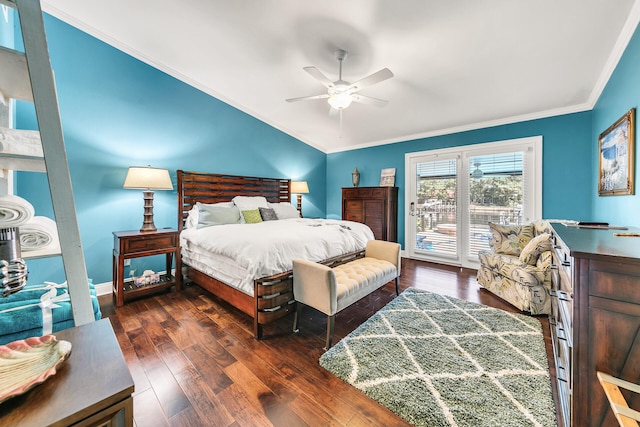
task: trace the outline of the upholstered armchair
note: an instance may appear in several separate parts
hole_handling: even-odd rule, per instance
[[[549,293],[551,286],[551,277],[550,270],[552,259],[551,229],[547,221],[539,221],[528,225],[506,226],[489,223],[492,235],[490,242],[491,249],[479,252],[480,267],[477,274],[477,281],[483,287],[523,311],[527,311],[534,315],[550,314],[551,308],[551,301]]]

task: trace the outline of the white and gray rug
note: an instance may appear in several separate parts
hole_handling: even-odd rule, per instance
[[[320,365],[416,426],[557,426],[555,407],[552,397],[547,358],[540,323],[534,318],[415,289],[408,289],[320,357]]]

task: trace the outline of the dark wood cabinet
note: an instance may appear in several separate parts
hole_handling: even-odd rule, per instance
[[[397,217],[398,187],[353,187],[353,188],[342,188],[342,219],[352,221],[364,223],[370,227],[374,233],[375,239],[397,242]]]
[[[555,242],[552,281],[552,313],[550,317],[551,334],[555,357],[559,396],[562,410],[562,426],[614,426],[618,425],[603,390],[596,376],[598,370],[634,383],[640,383],[640,237],[615,237],[616,230],[575,228],[553,223]],[[631,407],[640,408],[640,396],[631,393],[627,397]]]

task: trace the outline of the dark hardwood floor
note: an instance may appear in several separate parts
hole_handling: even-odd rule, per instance
[[[300,334],[291,333],[293,315],[265,327],[266,338],[257,342],[252,336],[252,319],[195,285],[189,285],[179,293],[171,292],[131,301],[121,308],[115,308],[110,296],[100,297],[103,315],[110,318],[135,383],[134,404],[134,418],[136,427],[181,426],[402,426],[408,424],[392,413],[320,367],[317,361],[323,352],[326,328],[326,316],[306,306],[300,321]],[[401,290],[412,287],[455,297],[514,312],[518,310],[476,285],[475,271],[412,260],[402,259]],[[345,336],[395,297],[394,285],[390,283],[337,315],[334,343]],[[551,379],[555,384],[555,372],[547,317],[540,316],[551,369]]]

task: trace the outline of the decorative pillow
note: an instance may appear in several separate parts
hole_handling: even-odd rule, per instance
[[[278,218],[276,214],[274,209],[270,208],[264,208],[260,207],[259,210],[261,217],[263,221],[278,220]]]
[[[263,221],[261,216],[260,213],[259,209],[255,209],[251,210],[246,210],[242,211],[242,216],[244,217],[245,223],[249,224],[258,223]]]
[[[260,208],[260,207],[267,208],[269,207],[269,204],[265,197],[261,196],[235,196],[232,200],[241,212],[247,210],[256,210]],[[245,223],[244,217],[245,216],[241,216],[241,223]]]
[[[294,218],[300,218],[300,214],[296,207],[295,207],[289,203],[283,202],[285,203],[269,203],[269,207],[275,210],[276,215],[279,220]]]
[[[534,229],[534,235],[539,235],[543,233],[551,233],[552,229],[549,223],[549,221],[545,220],[539,220],[533,222],[532,225]]]
[[[507,255],[519,256],[524,247],[533,237],[533,228],[530,224],[525,226],[521,225],[503,226],[489,222],[488,224],[492,233],[493,239],[489,241],[491,247],[494,252]]]
[[[552,250],[552,246],[551,235],[547,233],[543,233],[531,239],[525,246],[522,250],[519,256],[520,261],[529,265],[536,265],[538,259],[543,252],[550,251]]]
[[[197,227],[200,228],[217,225],[230,224],[236,224],[240,223],[240,213],[237,207],[232,205],[228,206],[216,204],[203,204],[199,202],[195,204],[199,211]]]
[[[212,204],[205,204],[198,202],[192,208],[189,212],[187,218],[185,222],[185,228],[193,228],[198,226],[199,218],[199,213],[200,211],[199,206],[211,206],[230,207],[234,206],[233,202],[223,202]]]

